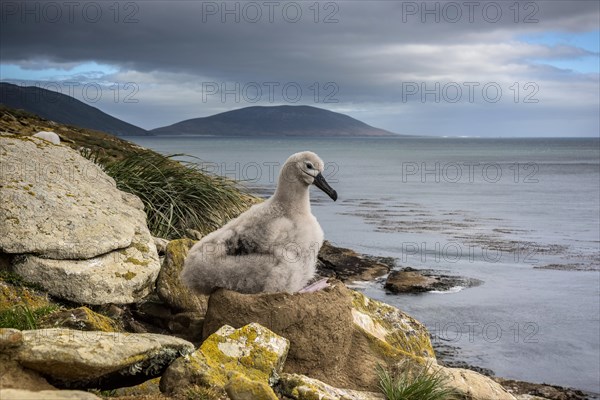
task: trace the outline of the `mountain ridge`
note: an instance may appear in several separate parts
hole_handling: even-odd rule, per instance
[[[0,82],[0,103],[12,108],[21,109],[59,123],[72,125],[105,132],[118,136],[147,136],[151,134],[146,130],[112,116],[73,97],[57,92],[33,86],[21,86],[6,82]]]
[[[311,106],[301,105],[281,105],[279,106],[251,106],[216,114],[206,117],[188,119],[174,124],[149,130],[152,134],[172,136],[181,135],[236,137],[312,136],[333,137],[360,137],[364,136],[381,137],[388,136],[392,137],[401,135],[371,126],[347,115]]]

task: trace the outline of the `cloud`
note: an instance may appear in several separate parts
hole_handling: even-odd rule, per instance
[[[572,113],[597,107],[598,74],[585,74],[555,66],[598,53],[575,45],[534,43],[523,38],[552,31],[572,35],[598,30],[599,3],[586,1],[458,2],[320,2],[316,7],[314,2],[150,2],[103,2],[78,2],[71,10],[68,2],[57,2],[60,14],[43,2],[2,2],[0,20],[3,43],[0,49],[1,62],[28,68],[72,69],[79,64],[93,62],[114,67],[115,71],[86,76],[103,82],[134,83],[139,87],[137,106],[106,102],[101,104],[101,109],[147,128],[254,104],[308,104],[336,110],[355,110],[348,113],[373,124],[399,132],[419,130],[424,133],[441,134],[439,125],[432,116],[459,129],[471,119],[473,127],[499,113],[523,120],[519,132],[541,131],[559,135],[568,133],[556,124],[547,131],[543,116],[568,118]],[[503,91],[499,102],[489,102],[479,89],[496,83]],[[467,91],[454,103],[450,90],[470,90],[468,83],[477,82],[478,99],[470,103]],[[406,96],[407,84],[439,91],[440,103],[436,103],[436,94]],[[588,111],[587,124],[581,123],[581,134],[590,134],[597,126],[597,112]],[[537,85],[535,110],[522,100],[536,88],[528,83]],[[500,126],[488,128],[491,135],[505,132],[499,116]],[[513,101],[518,88],[518,102]]]

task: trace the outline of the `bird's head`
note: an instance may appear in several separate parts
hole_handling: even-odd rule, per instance
[[[307,186],[313,184],[324,192],[335,201],[337,200],[337,193],[326,181],[322,174],[324,170],[324,163],[315,153],[308,151],[296,153],[289,157],[284,166],[282,171],[283,177],[285,180],[293,182],[294,181],[303,183]]]

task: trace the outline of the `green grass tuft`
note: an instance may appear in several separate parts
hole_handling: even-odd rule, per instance
[[[430,373],[428,372],[430,364],[424,365],[420,365],[413,362],[406,362],[391,370],[378,366],[379,384],[380,390],[385,396],[387,400],[451,400],[458,399],[458,392],[454,389],[448,386],[448,377],[440,370]]]
[[[115,180],[119,189],[137,195],[144,204],[148,219],[148,226],[154,236],[170,239],[187,237],[189,228],[205,235],[220,227],[229,220],[237,216],[258,200],[240,189],[234,181],[208,173],[192,162],[175,160],[174,157],[181,157],[181,154],[165,156],[152,152],[141,151],[116,161],[106,161],[89,152],[83,155],[102,166],[106,173]]]
[[[61,308],[56,305],[50,305],[31,310],[26,304],[18,304],[7,310],[0,312],[0,328],[10,328],[22,330],[32,330],[38,328],[38,321],[45,316]]]

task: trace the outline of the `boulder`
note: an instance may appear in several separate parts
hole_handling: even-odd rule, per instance
[[[508,392],[499,384],[490,378],[471,370],[456,368],[447,368],[433,363],[430,367],[430,371],[434,372],[441,369],[443,374],[448,377],[447,385],[455,390],[460,394],[460,398],[464,400],[486,400],[490,399],[499,400],[515,400],[514,396]]]
[[[255,390],[261,393],[273,393],[268,384],[274,383],[285,362],[289,347],[289,341],[275,334],[257,323],[251,323],[237,330],[227,325],[223,326],[205,340],[197,351],[177,360],[167,369],[162,378],[160,384],[161,391],[168,394],[176,393],[195,385],[206,387],[214,387],[225,388],[231,378],[237,378],[228,386],[230,391],[238,394],[241,399],[245,393]],[[257,382],[256,384],[247,381]]]
[[[0,392],[0,399],[5,400],[84,400],[101,400],[101,398],[92,393],[75,390],[51,390],[33,391],[21,389],[2,389]]]
[[[194,245],[195,241],[188,239],[171,240],[166,246],[165,257],[156,283],[158,296],[163,301],[177,311],[193,311],[204,315],[206,311],[208,297],[194,293],[181,282],[180,277],[184,262],[190,248]]]
[[[94,312],[86,307],[79,307],[79,308],[67,310],[60,310],[50,314],[43,318],[40,322],[40,326],[44,328],[58,328],[56,327],[92,331],[115,332],[120,331],[119,327],[115,321],[103,315]]]
[[[340,281],[334,281],[330,287],[313,293],[293,294],[282,293],[266,294],[242,294],[221,288],[211,295],[203,328],[203,336],[207,337],[224,325],[240,327],[252,322],[257,322],[279,335],[290,340],[290,348],[284,372],[302,374],[334,386],[356,390],[377,391],[378,382],[376,366],[408,357],[420,359],[424,357],[434,359],[434,355],[427,329],[417,321],[393,307],[369,299],[359,293],[349,290]]]
[[[54,385],[72,388],[96,388],[109,389],[117,387],[134,385],[161,374],[170,363],[181,355],[191,353],[195,347],[189,342],[169,336],[154,334],[132,334],[96,331],[92,332],[64,329],[39,329],[41,330],[23,331],[23,343],[14,355],[14,359],[22,365],[43,375]]]
[[[43,139],[23,136],[3,135],[0,139],[0,243],[0,251],[13,254],[34,254],[56,259],[86,259],[127,247],[131,244],[136,230],[146,218],[141,201],[136,197],[118,190],[114,180],[104,173],[99,166],[81,156],[75,151],[65,146],[55,145]]]
[[[158,257],[154,243],[150,234],[146,227],[139,226],[133,241],[129,247],[98,256],[90,259],[78,260],[68,260],[44,258],[32,255],[17,256],[13,261],[13,270],[29,282],[40,285],[51,295],[77,303],[98,305],[111,303],[124,304],[136,302],[151,292],[160,269]]]
[[[325,241],[320,249],[318,256],[319,263],[317,265],[318,273],[323,276],[333,277],[344,282],[359,281],[371,281],[380,276],[387,274],[390,270],[390,264],[383,261],[390,261],[382,258],[365,256],[358,253],[350,249],[334,246],[327,241]]]
[[[335,400],[339,399],[350,400],[384,400],[385,396],[380,393],[372,392],[358,391],[347,389],[341,389],[333,387],[322,382],[303,375],[283,373],[277,386],[278,392],[284,396],[296,400],[310,400],[314,399],[327,400]]]

